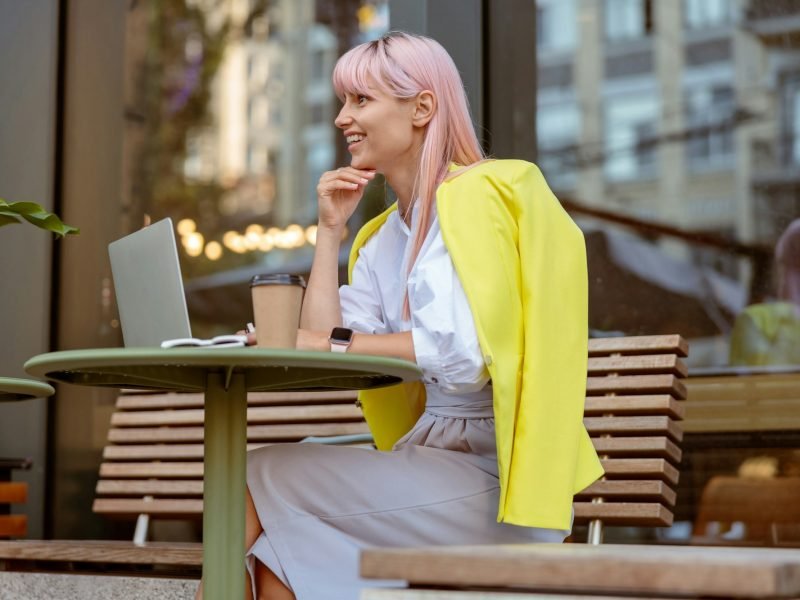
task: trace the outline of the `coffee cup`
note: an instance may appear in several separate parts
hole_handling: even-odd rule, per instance
[[[267,274],[254,276],[250,282],[256,332],[257,346],[261,348],[295,348],[303,297],[306,283],[302,276],[286,274]]]

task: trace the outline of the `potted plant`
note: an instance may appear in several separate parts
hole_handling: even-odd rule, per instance
[[[14,202],[8,203],[0,198],[0,227],[11,224],[19,223],[26,221],[37,227],[51,232],[59,237],[79,233],[79,229],[65,224],[60,219],[57,215],[50,213],[38,204],[31,202]]]

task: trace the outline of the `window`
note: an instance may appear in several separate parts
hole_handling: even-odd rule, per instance
[[[576,32],[577,22],[575,16],[575,0],[537,0],[537,47],[542,50],[566,50],[573,49],[576,44]]]
[[[686,96],[686,115],[687,139],[686,156],[689,168],[694,170],[710,167],[727,167],[732,165],[734,154],[734,110],[735,106],[733,89],[727,85],[722,86],[690,90]]]
[[[729,0],[684,0],[684,18],[687,28],[692,29],[699,29],[705,27],[721,25],[732,22],[735,8],[735,4]]]
[[[788,166],[800,165],[800,73],[795,73],[785,80],[783,93],[784,133],[781,142],[783,163]]]
[[[606,0],[605,7],[605,32],[608,40],[621,40],[641,38],[651,34],[653,30],[653,0]]]
[[[652,177],[656,172],[657,152],[656,123],[658,119],[658,103],[654,94],[643,94],[628,94],[607,100],[605,113],[604,146],[605,156],[604,167],[607,178],[614,180],[621,180]]]
[[[537,128],[539,165],[547,179],[553,187],[561,189],[574,186],[575,181],[577,154],[578,150],[576,144],[579,137],[579,115],[576,103],[572,101],[540,104],[537,109]]]

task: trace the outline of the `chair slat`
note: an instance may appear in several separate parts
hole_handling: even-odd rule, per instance
[[[675,441],[681,441],[683,435],[682,430],[677,422],[665,416],[627,416],[623,417],[584,417],[584,424],[591,436],[606,435],[667,435]]]
[[[593,356],[613,354],[656,354],[673,353],[683,357],[688,356],[688,343],[679,335],[632,336],[611,338],[598,338],[590,339],[588,345],[589,356]]]
[[[606,377],[587,377],[587,396],[595,395],[614,394],[624,395],[635,394],[669,394],[678,399],[686,399],[686,387],[675,375],[634,375],[632,376]]]
[[[657,355],[635,356],[612,356],[592,357],[588,358],[588,375],[593,376],[602,375],[610,373],[625,374],[672,374],[677,376],[686,377],[688,373],[688,369],[683,361],[673,354]]]
[[[27,501],[28,493],[28,484],[23,482],[0,482],[0,504],[19,504]]]
[[[200,480],[170,480],[166,481],[153,479],[139,480],[100,479],[97,484],[96,492],[103,495],[158,496],[170,495],[183,496],[202,496],[204,483]]]
[[[0,537],[24,537],[27,533],[27,515],[0,515]]]
[[[592,438],[592,442],[599,455],[614,458],[636,457],[651,458],[661,458],[669,460],[673,464],[678,464],[681,459],[682,453],[680,448],[666,437],[635,437],[600,437]]]
[[[585,399],[584,415],[589,416],[595,416],[601,414],[628,415],[653,415],[657,414],[669,416],[677,420],[682,420],[686,414],[683,402],[679,401],[668,395],[633,395],[631,396],[590,396]]]
[[[668,506],[673,506],[676,499],[676,492],[662,481],[644,480],[602,480],[596,482],[578,494],[577,499],[583,499],[597,497],[606,499],[610,498],[616,501],[624,500],[635,501],[645,500],[662,502]]]
[[[663,459],[633,458],[629,459],[600,459],[607,478],[636,479],[657,478],[667,482],[673,485],[677,484],[679,473],[676,468]]]
[[[91,563],[181,565],[200,566],[202,562],[202,543],[167,543],[151,542],[140,545],[134,545],[129,542],[118,541],[72,540],[23,540],[10,542],[0,541],[0,558],[14,560],[36,560],[66,562],[86,562]]]

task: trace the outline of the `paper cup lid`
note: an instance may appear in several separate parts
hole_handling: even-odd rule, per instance
[[[264,274],[255,276],[251,279],[250,284],[251,287],[266,285],[298,285],[304,288],[306,287],[306,282],[302,276],[289,274]]]

